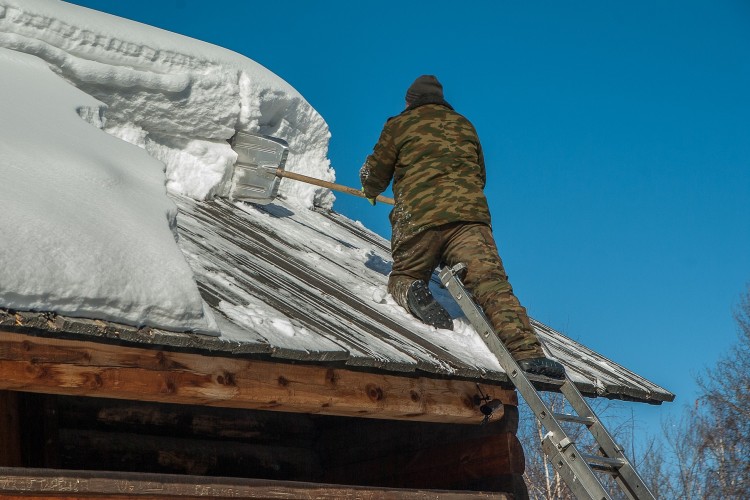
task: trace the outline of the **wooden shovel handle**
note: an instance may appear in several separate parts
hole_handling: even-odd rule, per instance
[[[333,190],[345,193],[364,198],[367,198],[362,191],[346,186],[329,182],[300,174],[286,171],[282,169],[277,169],[276,174],[278,177],[287,178],[327,188]],[[380,195],[376,199],[376,200],[383,203],[394,205],[394,199]]]

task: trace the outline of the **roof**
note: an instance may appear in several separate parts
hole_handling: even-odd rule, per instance
[[[408,376],[422,376],[502,383],[509,381],[495,359],[473,333],[458,320],[456,333],[424,326],[387,298],[385,292],[390,263],[389,242],[337,212],[299,208],[279,198],[273,204],[261,206],[223,200],[199,201],[177,196],[179,243],[194,272],[199,287],[220,328],[219,337],[123,327],[70,318],[55,318],[54,323],[41,314],[34,322],[28,315],[24,322],[29,327],[53,329],[83,336],[113,337],[126,342],[182,348],[209,353],[239,354],[289,362],[307,362]],[[569,375],[585,395],[657,403],[674,400],[673,394],[550,328],[531,320],[547,351],[565,365]],[[455,316],[460,313],[447,292],[435,289],[436,296]],[[0,313],[0,325],[9,325],[14,316]]]

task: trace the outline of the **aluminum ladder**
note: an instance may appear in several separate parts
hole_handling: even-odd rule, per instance
[[[594,471],[604,472],[612,475],[623,492],[631,499],[655,499],[624,453],[622,447],[618,445],[566,374],[565,380],[555,380],[524,373],[495,333],[486,316],[467,291],[461,280],[466,267],[463,263],[452,267],[446,266],[439,270],[440,281],[453,297],[489,349],[496,357],[510,380],[547,431],[542,443],[543,451],[570,489],[579,499],[608,500],[612,498],[606,490]],[[588,455],[581,452],[559,423],[569,422],[586,426],[600,447],[601,455]],[[577,414],[564,414],[552,412],[540,395],[538,389],[558,388],[570,406]]]

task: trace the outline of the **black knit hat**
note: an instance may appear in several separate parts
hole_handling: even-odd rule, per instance
[[[426,95],[436,96],[442,99],[443,97],[443,87],[436,77],[432,75],[422,75],[416,79],[408,89],[406,93],[406,103],[413,103],[419,98]]]

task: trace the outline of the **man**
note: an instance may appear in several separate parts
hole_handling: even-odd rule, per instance
[[[554,378],[564,378],[564,368],[558,363],[545,357],[540,343],[531,326],[525,309],[514,295],[492,236],[490,214],[483,191],[486,181],[484,160],[481,145],[473,125],[444,100],[442,86],[435,76],[425,75],[416,79],[406,92],[406,110],[388,120],[372,153],[367,159],[360,172],[363,191],[374,205],[374,198],[385,190],[392,180],[395,204],[391,215],[393,268],[389,278],[388,290],[399,304],[425,323],[438,328],[453,329],[452,320],[447,312],[433,297],[427,285],[436,265],[443,263],[452,266],[462,261],[468,266],[464,283],[488,317],[497,334],[524,371]]]

